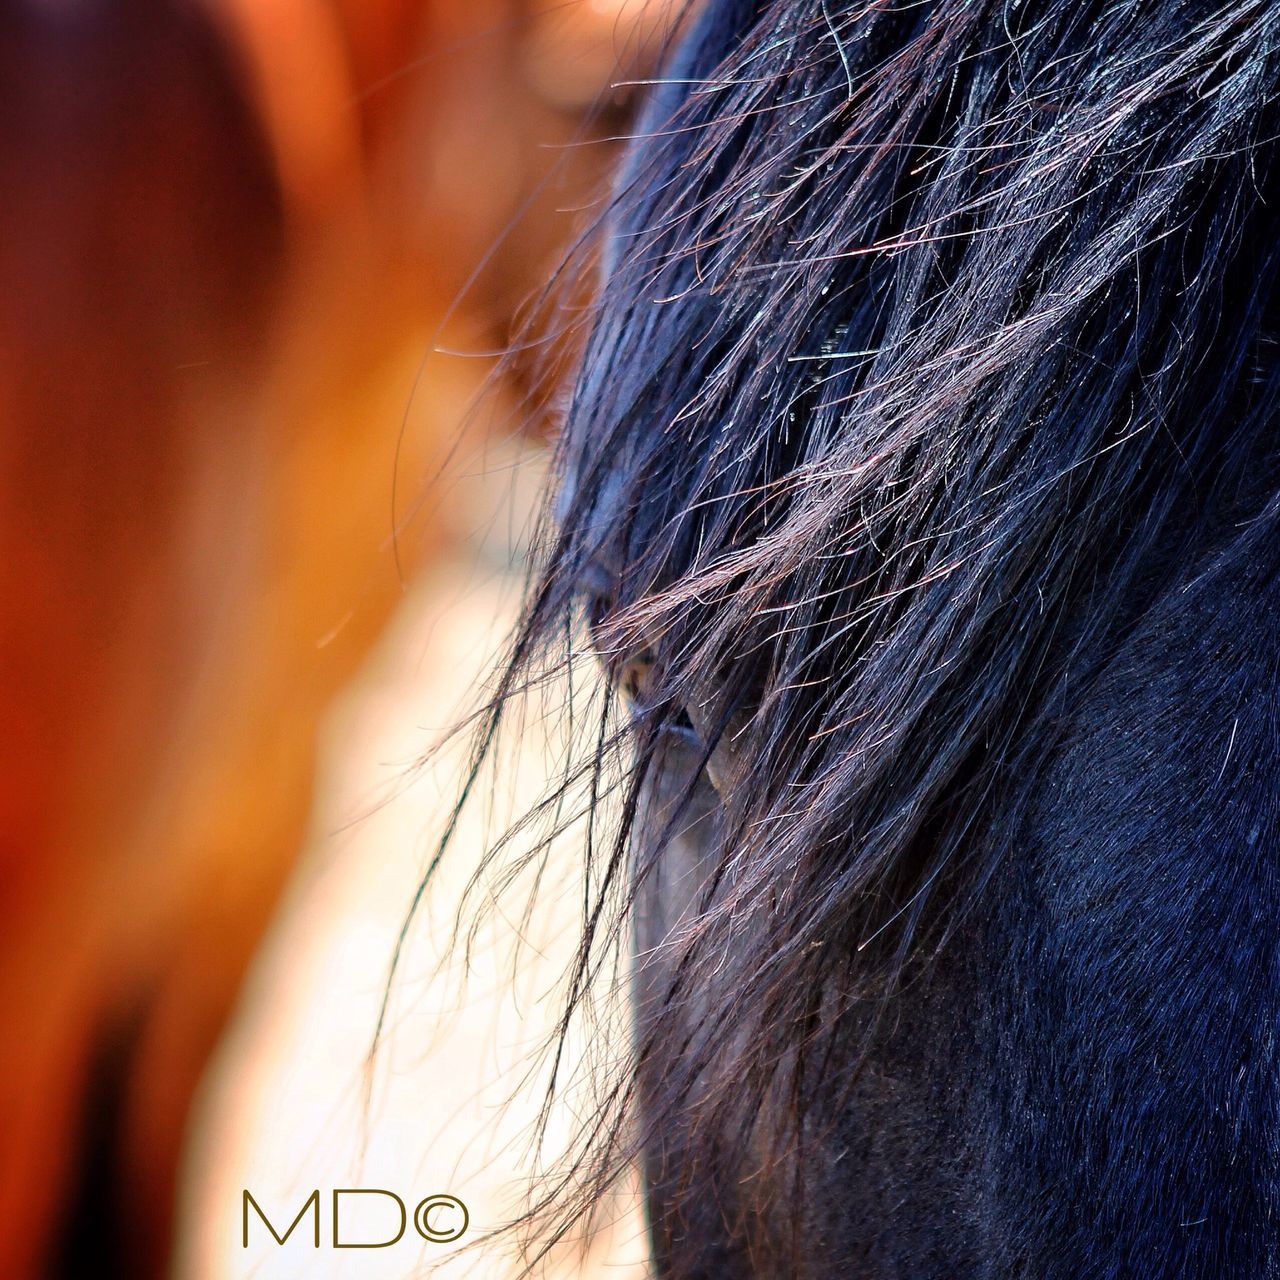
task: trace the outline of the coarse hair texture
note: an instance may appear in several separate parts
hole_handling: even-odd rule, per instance
[[[587,898],[562,1029],[567,1029],[622,946],[635,897],[662,856],[662,837],[637,844],[632,831],[668,734],[696,732],[706,764],[721,754],[723,814],[702,899],[667,945],[678,956],[660,1000],[672,1016],[650,1019],[535,1207],[548,1239],[558,1238],[682,1112],[688,1141],[712,1162],[726,1132],[819,1069],[817,1024],[840,1018],[843,1002],[881,998],[940,949],[974,897],[997,885],[1026,796],[1066,709],[1196,545],[1214,494],[1256,486],[1255,517],[1275,520],[1269,476],[1277,386],[1270,338],[1277,265],[1276,98],[1280,7],[1265,0],[875,0],[710,0],[692,18],[642,120],[593,243],[604,266],[557,449],[558,496],[509,663],[479,729],[477,761],[492,747],[513,699],[595,650],[612,680],[573,712],[578,755],[564,766],[563,789],[528,820],[562,825],[564,797],[576,788],[588,813]],[[637,1081],[657,1055],[665,1065],[642,1115],[636,1110]],[[645,674],[628,706],[618,699],[638,661]],[[803,1141],[799,1118],[775,1142]]]

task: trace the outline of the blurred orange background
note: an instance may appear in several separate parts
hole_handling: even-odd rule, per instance
[[[621,0],[6,0],[0,6],[0,175],[0,717],[0,1277],[218,1277],[278,1274],[239,1256],[239,1177],[272,1164],[271,1089],[304,1078],[328,1106],[324,1069],[345,1089],[367,1043],[386,961],[418,870],[416,833],[447,800],[448,779],[397,797],[393,818],[370,819],[337,856],[324,843],[358,815],[388,749],[411,761],[456,705],[513,612],[516,544],[494,554],[492,529],[528,519],[528,483],[510,484],[511,467],[538,470],[539,399],[530,358],[494,363],[601,192],[633,99],[618,83],[650,71],[669,16],[660,4]],[[328,1011],[351,1061],[307,1064],[306,1010],[326,1003],[315,975],[334,954],[358,955],[359,980]],[[379,1121],[401,1133],[414,1105],[413,1070]],[[644,1274],[632,1205],[620,1271]],[[447,1055],[420,1082],[475,1073]],[[503,1024],[494,979],[490,1005],[463,1013]],[[390,865],[372,899],[350,887]],[[342,1275],[384,1275],[358,1253]],[[281,897],[305,847],[308,859],[282,911]],[[275,1168],[282,1180],[299,1174],[294,1149]]]

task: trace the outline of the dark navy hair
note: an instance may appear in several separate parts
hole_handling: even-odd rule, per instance
[[[709,0],[691,19],[624,162],[597,241],[604,268],[558,450],[559,499],[510,666],[481,734],[487,747],[513,694],[587,644],[604,658],[611,688],[574,711],[582,752],[565,770],[593,815],[583,936],[568,1004],[577,1011],[687,816],[693,782],[642,841],[652,784],[674,739],[715,775],[720,805],[690,908],[661,944],[673,954],[621,1070],[550,1202],[579,1212],[635,1157],[662,1183],[657,1246],[672,1274],[1147,1276],[1277,1275],[1275,895],[1276,463],[1277,78],[1280,8],[1267,0],[876,0]],[[932,1094],[912,1067],[894,1112],[891,1051],[936,1064]],[[893,1204],[914,1206],[914,1244],[884,1242]],[[838,1151],[846,1151],[854,1213],[832,1208]],[[892,1192],[868,1132],[894,1132],[895,1115]],[[693,1192],[716,1207],[705,1221],[669,1207]],[[804,1205],[825,1194],[824,1227]],[[680,1133],[678,1158],[651,1157]],[[740,1189],[767,1183],[770,1207]]]

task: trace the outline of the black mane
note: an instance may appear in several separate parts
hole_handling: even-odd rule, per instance
[[[1018,859],[1017,836],[1065,727],[1157,601],[1275,532],[1276,323],[1278,6],[1256,0],[869,3],[712,1],[693,22],[635,140],[603,224],[605,270],[558,453],[562,488],[540,576],[482,740],[490,742],[510,695],[582,643],[584,618],[615,676],[640,653],[647,672],[641,700],[620,722],[610,693],[580,718],[583,754],[565,772],[618,819],[588,847],[592,892],[569,1006],[579,1005],[662,849],[627,853],[643,786],[671,733],[697,732],[703,753],[733,775],[713,870],[663,998],[672,1014],[635,1047],[636,1062],[664,1054],[663,1093],[641,1120],[629,1113],[632,1077],[618,1079],[587,1139],[600,1162],[576,1166],[587,1201],[678,1111],[696,1110],[698,1133],[725,1135],[788,1089],[801,1109],[774,1146],[814,1140],[803,1119],[829,1026],[886,997],[947,944],[972,904]],[[675,1046],[661,1040],[696,1003],[698,1032]]]

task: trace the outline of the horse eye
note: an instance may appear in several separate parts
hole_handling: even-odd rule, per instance
[[[612,656],[606,646],[599,645],[599,655],[612,685],[632,707],[634,713],[641,714],[647,709],[652,694],[651,686],[655,657],[653,649],[646,645],[620,657]],[[591,561],[583,572],[580,587],[589,631],[596,634],[617,603],[616,580],[598,561]],[[691,719],[683,707],[677,707],[662,715],[661,730],[700,750],[701,739]]]
[[[613,679],[614,686],[629,704],[636,715],[644,714],[649,708],[652,696],[651,682],[655,659],[652,649],[646,647],[628,656],[617,666]],[[660,713],[660,730],[665,734],[672,735],[689,745],[700,748],[701,740],[689,715],[683,706],[678,705]]]

